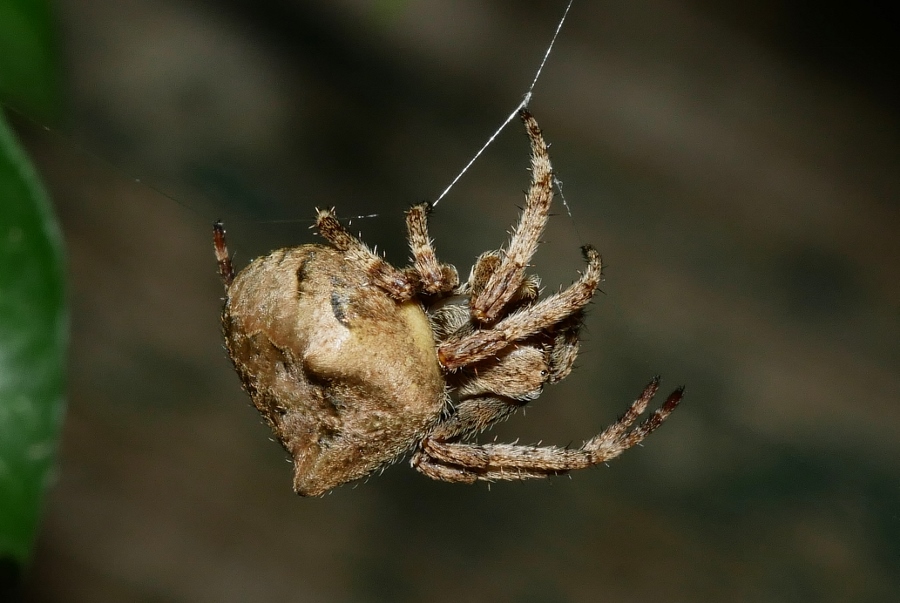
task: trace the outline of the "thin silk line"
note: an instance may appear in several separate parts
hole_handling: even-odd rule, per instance
[[[521,110],[527,107],[532,98],[534,89],[552,50],[574,0],[569,1],[559,22],[528,90],[520,102],[499,127],[489,138],[485,144],[480,148],[460,172],[436,199],[432,205],[436,206],[469,169],[481,155],[493,142],[502,131],[518,114]]]

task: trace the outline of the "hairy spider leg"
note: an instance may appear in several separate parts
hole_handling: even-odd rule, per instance
[[[539,396],[544,385],[555,383],[565,378],[571,371],[579,350],[578,333],[581,323],[581,316],[577,315],[562,325],[558,325],[555,333],[546,332],[529,339],[492,364],[483,363],[466,375],[465,385],[458,388],[459,400],[448,417],[435,427],[428,437],[443,441],[453,441],[465,439],[487,429],[506,418]],[[516,375],[513,388],[508,380],[498,379],[497,375]]]
[[[565,320],[583,309],[590,301],[601,279],[602,265],[600,254],[592,246],[584,246],[583,252],[587,261],[587,267],[580,279],[568,288],[533,305],[527,306],[499,321],[491,328],[475,330],[460,337],[452,337],[439,345],[438,352],[439,361],[447,370],[454,370],[490,357],[514,342],[535,334]]]
[[[670,395],[665,403],[634,429],[628,430],[644,411],[657,392],[660,380],[655,377],[619,420],[576,450],[553,447],[526,446],[510,444],[490,444],[484,445],[449,442],[430,437],[424,440],[413,458],[413,466],[421,472],[436,479],[468,483],[479,481],[518,480],[532,478],[542,478],[592,466],[612,459],[639,443],[662,424],[683,398],[683,388],[679,388]]]
[[[316,227],[320,234],[338,250],[346,253],[349,261],[362,265],[374,284],[380,287],[396,300],[402,302],[409,300],[417,293],[417,284],[415,279],[409,274],[397,269],[383,258],[372,251],[361,241],[347,230],[336,218],[333,209],[317,210]]]
[[[498,318],[515,295],[524,278],[524,272],[536,250],[547,221],[553,196],[552,180],[553,172],[546,144],[536,120],[528,111],[523,109],[520,114],[531,142],[532,154],[531,162],[532,182],[526,198],[526,204],[518,223],[498,265],[488,279],[483,289],[469,298],[472,317],[480,323],[490,324]]]
[[[228,251],[226,241],[226,233],[222,221],[216,221],[213,226],[214,242],[214,248],[218,266],[219,273],[227,290],[230,286],[234,279],[235,274],[231,258]]]
[[[426,202],[412,206],[407,212],[406,217],[409,244],[413,257],[413,267],[420,280],[421,289],[426,293],[431,295],[451,293],[459,284],[459,278],[456,268],[449,264],[440,263],[437,259],[432,240],[429,235],[427,223],[427,216],[432,206]]]

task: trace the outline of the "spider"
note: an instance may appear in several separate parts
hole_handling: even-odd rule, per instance
[[[644,422],[634,425],[660,387],[656,376],[619,420],[577,449],[506,444],[475,444],[468,440],[539,397],[544,385],[558,382],[571,372],[579,347],[578,335],[584,311],[601,281],[601,257],[592,246],[583,247],[587,268],[570,287],[540,300],[540,278],[526,272],[546,224],[553,193],[553,173],[544,139],[535,118],[524,109],[520,114],[530,140],[532,180],[524,208],[507,247],[479,255],[466,283],[460,283],[456,267],[437,260],[427,228],[428,203],[415,205],[405,214],[413,265],[399,270],[367,247],[338,221],[333,210],[317,210],[316,228],[329,245],[311,244],[277,250],[253,261],[235,277],[221,222],[214,224],[215,252],[226,292],[222,322],[227,349],[246,391],[294,462],[293,489],[302,496],[319,496],[339,485],[365,476],[412,451],[411,466],[433,479],[461,483],[542,478],[596,465],[619,455],[657,429],[681,401],[683,388],[676,390]]]

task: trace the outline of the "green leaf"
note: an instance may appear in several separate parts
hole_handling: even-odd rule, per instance
[[[0,100],[33,118],[53,122],[59,118],[61,111],[61,82],[55,38],[55,29],[49,2],[43,0],[0,0]]]
[[[0,559],[12,559],[21,566],[30,554],[39,518],[42,497],[50,481],[64,409],[64,378],[68,328],[68,316],[65,297],[62,237],[49,201],[34,170],[0,114]]]

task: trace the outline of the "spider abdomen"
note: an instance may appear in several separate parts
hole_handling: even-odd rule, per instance
[[[320,495],[338,484],[363,476],[411,448],[438,420],[445,401],[444,383],[427,317],[416,299],[399,303],[377,286],[373,286],[364,270],[346,258],[343,252],[315,244],[276,251],[249,264],[230,285],[223,316],[226,345],[247,392],[295,463],[294,489],[301,495]]]

